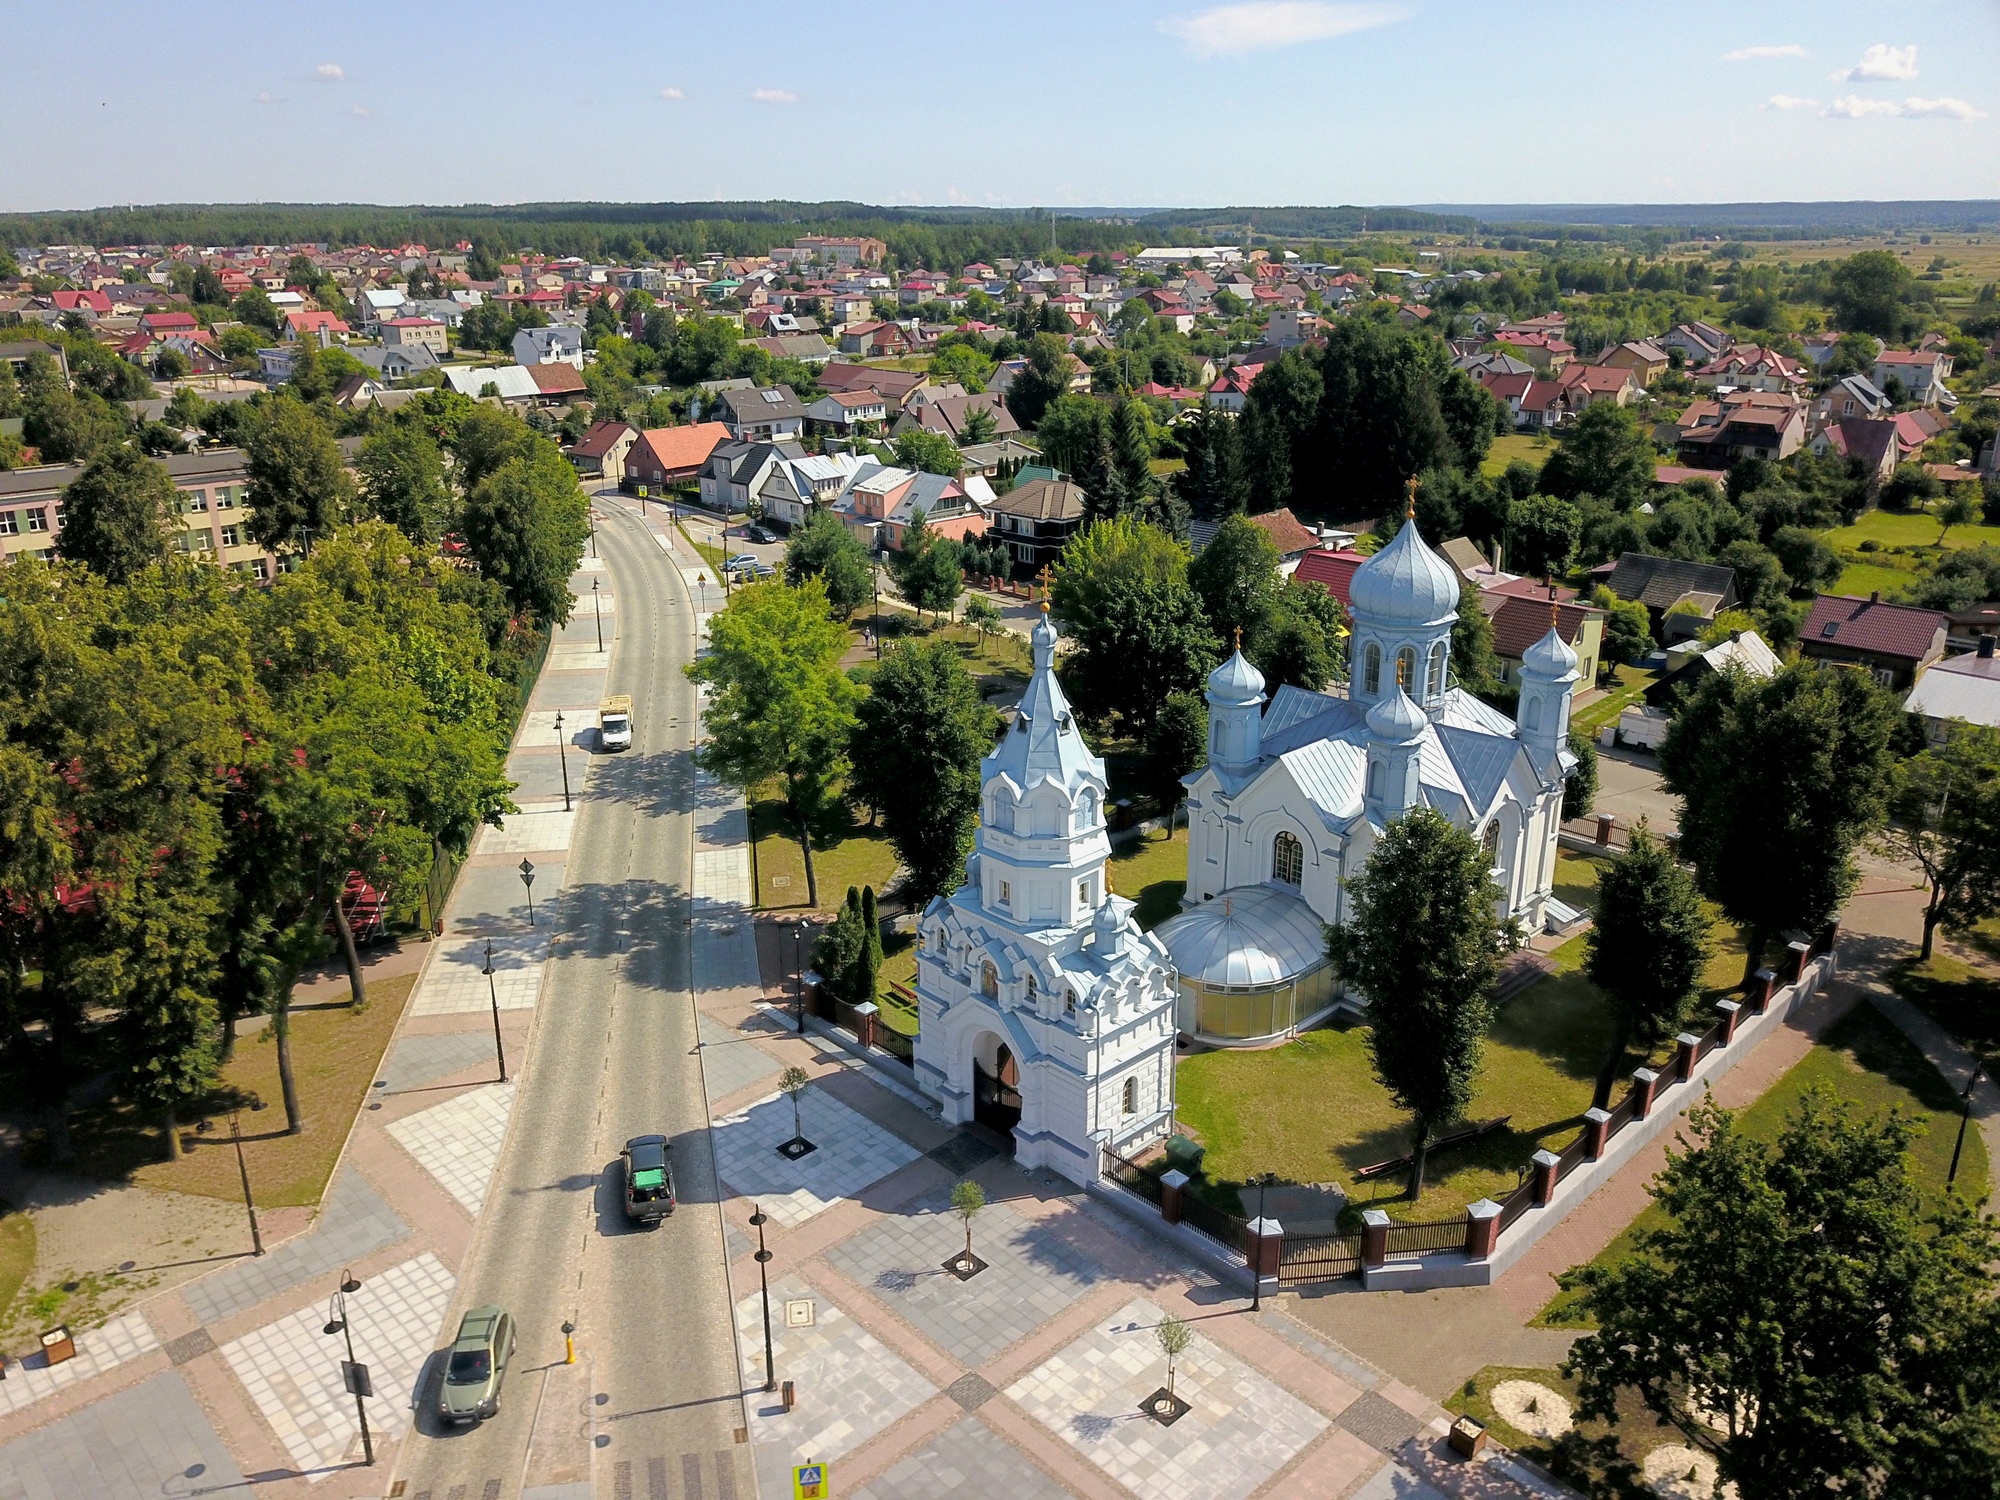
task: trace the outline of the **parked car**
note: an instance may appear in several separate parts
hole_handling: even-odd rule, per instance
[[[653,1134],[633,1137],[622,1150],[624,1210],[627,1218],[643,1222],[655,1222],[673,1213],[677,1204],[668,1140],[664,1135]]]
[[[511,1314],[496,1305],[484,1305],[469,1310],[464,1316],[448,1357],[440,1404],[440,1415],[447,1424],[473,1423],[496,1414],[502,1385],[517,1343],[517,1332]]]
[[[771,544],[778,540],[777,535],[761,524],[748,527],[747,535],[750,540],[762,544]]]
[[[751,554],[743,553],[730,557],[725,564],[725,571],[732,576],[752,578],[767,578],[775,575],[775,569]]]

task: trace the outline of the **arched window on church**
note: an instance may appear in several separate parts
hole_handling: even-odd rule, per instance
[[[1377,694],[1380,690],[1382,655],[1380,647],[1377,643],[1371,641],[1367,647],[1365,656],[1364,691],[1371,696]]]
[[[1032,1007],[1036,1001],[1038,996],[1038,988],[1036,980],[1031,974],[1026,980],[1026,1001]]]
[[[982,964],[981,973],[981,991],[986,998],[997,999],[999,987],[997,969],[991,961],[987,961]]]
[[[1272,861],[1272,879],[1296,887],[1302,883],[1303,860],[1303,848],[1298,838],[1288,831],[1280,831],[1274,839]]]
[[[1416,659],[1414,651],[1408,647],[1398,649],[1396,660],[1396,682],[1398,687],[1413,695],[1417,692],[1416,673]]]
[[[1124,1084],[1122,1106],[1124,1115],[1135,1115],[1138,1111],[1138,1079],[1129,1077]]]
[[[1489,868],[1497,864],[1501,827],[1497,816],[1489,822],[1482,838],[1482,845]]]
[[[1527,698],[1524,711],[1523,727],[1530,731],[1537,731],[1541,728],[1542,703],[1538,694]]]
[[[1367,778],[1367,796],[1371,798],[1379,797],[1381,793],[1382,773],[1382,764],[1379,760],[1371,759],[1368,765]]]
[[[1066,989],[1064,993],[1064,1013],[1066,1018],[1074,1019],[1076,1013],[1076,998],[1073,990]]]
[[[1075,816],[1076,826],[1079,831],[1088,830],[1097,824],[1097,804],[1096,795],[1093,789],[1086,788],[1080,795],[1077,802]]]
[[[1426,691],[1427,698],[1434,699],[1442,695],[1445,687],[1445,648],[1441,642],[1433,645],[1429,658]]]

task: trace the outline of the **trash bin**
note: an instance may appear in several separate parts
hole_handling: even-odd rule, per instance
[[[60,1325],[40,1335],[40,1342],[47,1364],[51,1366],[64,1362],[75,1357],[76,1351],[73,1337],[66,1325]]]
[[[1470,1416],[1461,1415],[1448,1431],[1448,1443],[1453,1450],[1468,1459],[1477,1457],[1486,1445],[1489,1436],[1486,1427]]]

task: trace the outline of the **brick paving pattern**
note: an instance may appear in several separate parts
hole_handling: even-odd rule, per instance
[[[1439,1491],[1422,1481],[1401,1465],[1391,1464],[1380,1471],[1351,1495],[1347,1500],[1446,1500]]]
[[[976,1418],[967,1418],[924,1444],[878,1478],[854,1492],[855,1500],[935,1500],[948,1495],[954,1500],[1066,1500],[1068,1489],[1030,1464],[1023,1455]]]
[[[353,1398],[343,1389],[340,1361],[345,1358],[345,1339],[324,1333],[327,1309],[316,1302],[223,1346],[221,1352],[293,1460],[304,1470],[360,1459],[361,1448]],[[417,1377],[433,1348],[432,1335],[445,1317],[455,1278],[435,1256],[428,1253],[367,1278],[345,1301],[357,1361],[369,1366],[376,1397],[369,1405],[370,1426],[385,1446],[407,1429]]]
[[[1106,1278],[1103,1270],[1048,1229],[1024,1220],[1003,1205],[991,1204],[975,1217],[974,1252],[989,1265],[966,1283],[942,1269],[943,1261],[964,1251],[964,1224],[949,1210],[948,1195],[940,1194],[883,1219],[828,1253],[827,1259],[963,1364],[976,1367],[1028,1336]]]
[[[331,1274],[406,1236],[410,1231],[385,1200],[350,1166],[339,1171],[312,1234],[281,1246],[261,1258],[245,1260],[190,1285],[183,1294],[195,1317],[203,1324],[215,1323],[320,1276]]]
[[[479,1086],[389,1125],[386,1132],[409,1152],[471,1215],[477,1216],[502,1145],[515,1091],[514,1082]]]
[[[113,1394],[0,1447],[0,1500],[109,1500],[113,1497],[249,1493],[243,1475],[179,1374],[169,1371]]]
[[[501,1010],[533,1009],[537,1001],[548,942],[547,929],[443,939],[412,1000],[411,1016],[423,1017],[488,1011],[495,995]],[[484,969],[489,941],[493,951],[492,996]]]
[[[793,1102],[776,1093],[714,1123],[712,1135],[717,1173],[735,1195],[756,1200],[777,1224],[794,1226],[857,1194],[918,1156],[915,1147],[815,1087],[807,1089],[799,1099],[801,1128],[818,1149],[793,1162],[774,1149],[794,1135]]]
[[[51,1394],[79,1383],[159,1348],[161,1344],[142,1313],[130,1312],[96,1328],[75,1333],[76,1356],[50,1367],[40,1352],[8,1368],[5,1381],[0,1381],[0,1415],[14,1413]]]
[[[475,1030],[435,1035],[408,1036],[394,1044],[380,1075],[383,1088],[377,1092],[390,1094],[422,1087],[442,1078],[479,1066],[496,1067],[494,1045],[490,1031]]]
[[[710,1098],[724,1098],[778,1074],[784,1066],[754,1042],[749,1034],[730,1030],[705,1015],[698,1021],[698,1031],[703,1050],[703,1067]]]
[[[1327,1428],[1328,1420],[1198,1332],[1177,1362],[1176,1392],[1191,1408],[1169,1429],[1139,1412],[1138,1403],[1165,1383],[1165,1362],[1154,1333],[1164,1314],[1153,1303],[1137,1298],[1012,1385],[1004,1393],[1040,1423],[1133,1493],[1165,1500],[1215,1500],[1249,1494]]]

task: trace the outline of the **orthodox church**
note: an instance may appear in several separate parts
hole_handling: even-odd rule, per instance
[[[1518,722],[1450,684],[1451,633],[1461,592],[1458,575],[1408,520],[1397,536],[1356,570],[1351,582],[1350,683],[1345,697],[1282,686],[1267,704],[1263,678],[1238,650],[1207,678],[1208,765],[1186,779],[1190,838],[1184,911],[1154,931],[1177,971],[1176,1028],[1211,1044],[1250,1044],[1285,1035],[1325,1017],[1345,999],[1327,960],[1324,927],[1347,921],[1345,879],[1361,871],[1386,825],[1416,805],[1430,806],[1479,838],[1489,854],[1506,909],[1529,931],[1575,919],[1551,894],[1564,785],[1576,762],[1566,746],[1578,658],[1553,627],[1522,657]]]
[[[963,887],[928,904],[918,924],[916,1081],[941,1107],[947,1123],[981,1122],[1012,1135],[1019,1164],[1047,1168],[1085,1185],[1098,1179],[1101,1145],[1128,1153],[1166,1134],[1172,1121],[1175,993],[1171,961],[1160,939],[1137,928],[1130,900],[1111,893],[1107,876],[1106,777],[1102,760],[1090,752],[1054,673],[1057,632],[1045,607],[1031,638],[1034,669],[1012,725],[982,765],[982,811]]]

